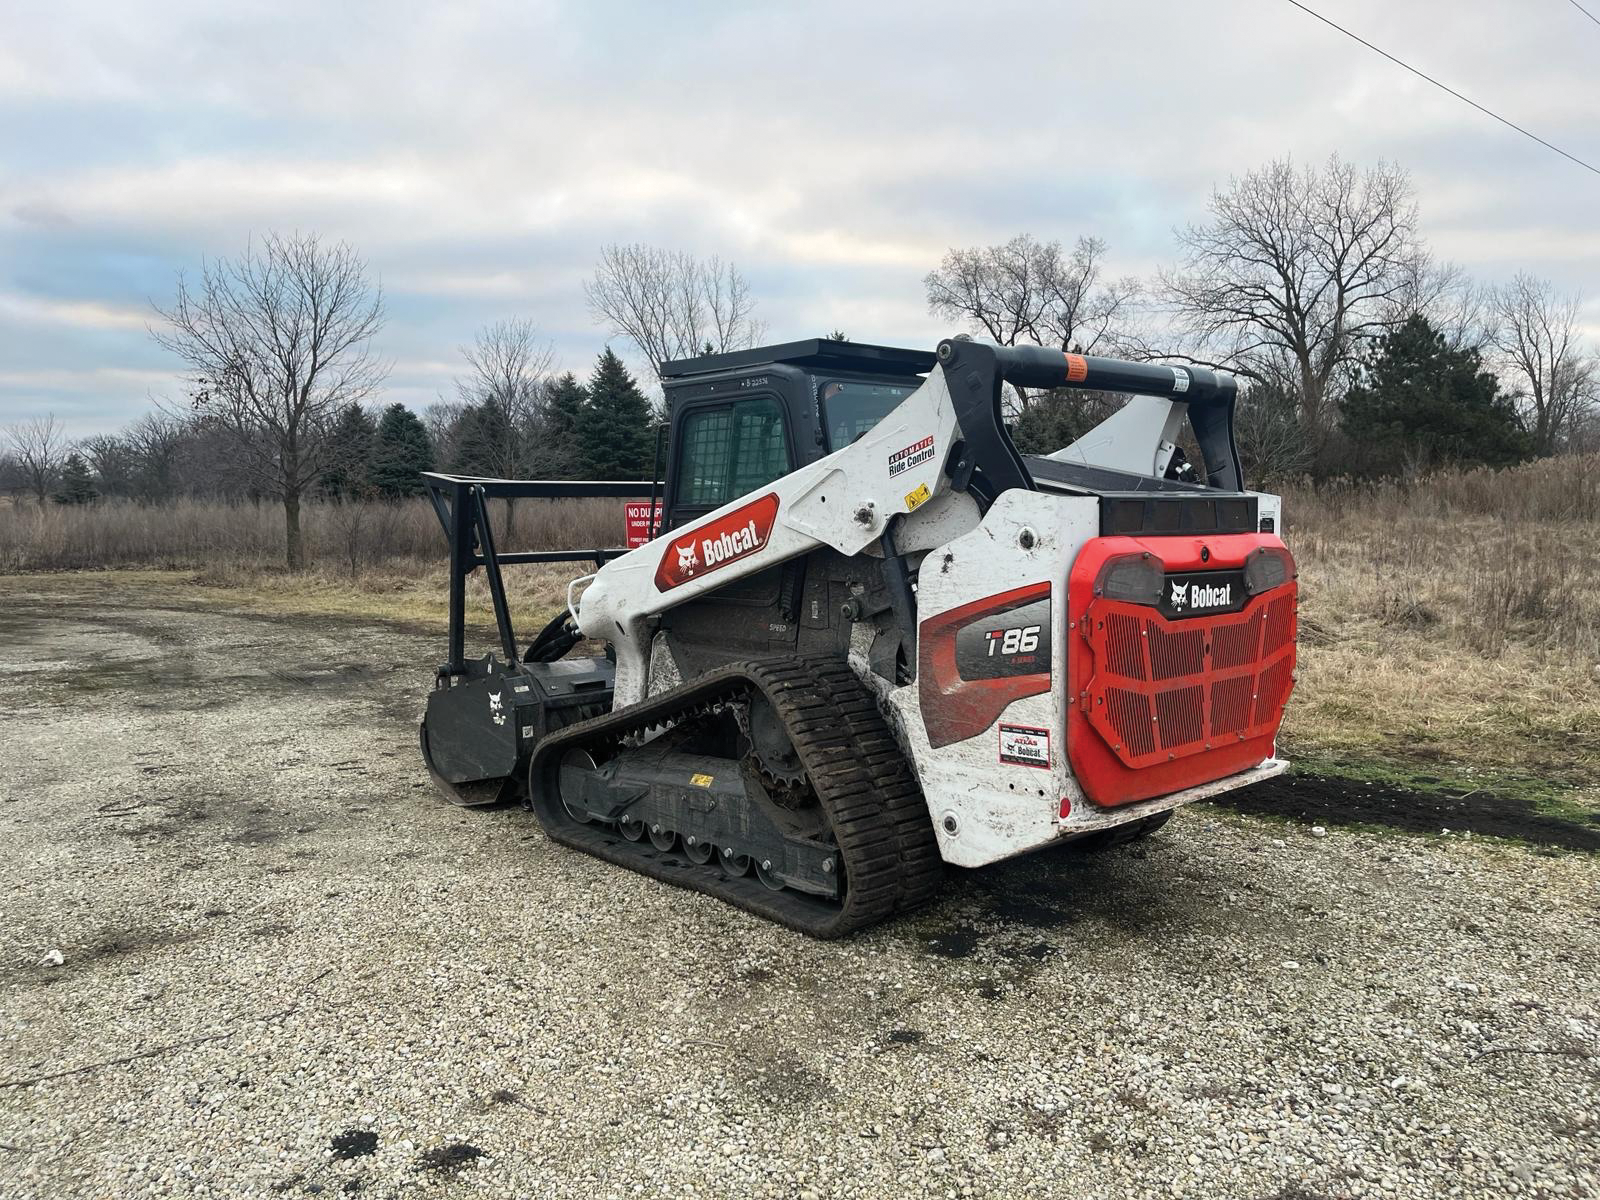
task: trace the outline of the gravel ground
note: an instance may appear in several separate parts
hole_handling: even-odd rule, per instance
[[[1600,859],[1459,840],[1329,832],[1194,807],[1146,845],[1094,856],[1062,851],[951,878],[947,899],[917,917],[842,944],[819,944],[547,843],[527,813],[457,811],[433,798],[414,749],[414,718],[442,639],[363,625],[185,611],[132,596],[109,608],[39,584],[12,591],[0,614],[0,1030],[0,1196],[522,1195],[1244,1197],[1600,1195]]]

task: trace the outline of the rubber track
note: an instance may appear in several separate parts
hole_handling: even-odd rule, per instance
[[[748,911],[818,938],[845,936],[926,900],[936,889],[942,870],[926,806],[898,746],[870,695],[841,660],[786,657],[732,664],[613,713],[574,724],[548,736],[533,752],[529,777],[530,802],[550,838],[671,884],[710,894]],[[825,813],[844,862],[846,887],[842,903],[788,889],[772,892],[752,877],[733,877],[716,865],[695,866],[676,851],[660,852],[646,842],[630,843],[605,825],[572,822],[560,803],[557,788],[559,764],[567,749],[582,748],[602,759],[625,749],[625,739],[705,714],[717,703],[753,697],[764,694],[781,716]]]

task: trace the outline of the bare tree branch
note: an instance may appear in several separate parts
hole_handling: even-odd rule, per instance
[[[1320,169],[1297,170],[1288,159],[1273,162],[1212,195],[1210,221],[1178,231],[1184,255],[1179,268],[1161,273],[1162,290],[1195,362],[1218,365],[1264,383],[1279,371],[1255,362],[1262,355],[1291,362],[1302,430],[1316,437],[1325,428],[1333,408],[1331,393],[1346,379],[1364,344],[1416,311],[1427,290],[1428,261],[1417,234],[1408,175],[1387,163],[1363,172],[1334,156]]]
[[[204,263],[196,284],[180,274],[173,306],[156,310],[163,324],[151,331],[156,342],[179,357],[188,369],[193,410],[232,431],[248,470],[261,491],[281,498],[285,509],[288,566],[297,570],[304,562],[299,516],[301,496],[323,471],[333,417],[347,404],[361,402],[377,390],[388,370],[371,352],[371,341],[383,324],[383,295],[367,281],[365,264],[348,244],[324,245],[315,234],[266,235],[259,252],[252,246],[238,259]]]
[[[1003,244],[947,251],[940,265],[923,279],[930,313],[956,322],[1005,346],[1027,343],[1086,353],[1114,353],[1124,346],[1127,325],[1141,290],[1136,279],[1102,280],[1102,261],[1107,247],[1099,238],[1080,238],[1068,255],[1059,241],[1041,242],[1025,233]],[[1019,402],[1026,409],[1029,397],[1019,389]]]
[[[592,279],[585,283],[585,292],[592,314],[608,326],[612,335],[627,338],[648,362],[659,383],[662,363],[709,353],[718,353],[751,347],[765,335],[766,325],[755,317],[756,304],[748,284],[736,267],[715,257],[702,261],[687,253],[670,251],[642,244],[611,244],[602,248],[600,262]]]
[[[1537,454],[1553,454],[1584,428],[1600,403],[1600,357],[1582,340],[1580,324],[1581,296],[1558,293],[1550,282],[1520,272],[1510,283],[1494,290],[1488,303],[1496,322],[1491,342],[1503,367],[1521,382],[1521,400]]]
[[[44,416],[20,422],[7,426],[6,439],[11,447],[11,457],[20,469],[39,504],[43,506],[68,449],[68,441],[65,431],[56,421],[52,413]]]

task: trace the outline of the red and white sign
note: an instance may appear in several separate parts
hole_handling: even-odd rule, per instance
[[[646,544],[651,538],[652,528],[659,532],[662,528],[662,505],[658,501],[653,505],[648,502],[626,502],[624,506],[625,516],[625,547],[630,550]]]
[[[664,592],[756,553],[767,544],[779,507],[779,499],[776,493],[770,493],[708,523],[686,532],[673,539],[660,560],[654,579],[657,590]]]

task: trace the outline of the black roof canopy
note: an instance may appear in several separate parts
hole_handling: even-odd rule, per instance
[[[800,341],[668,362],[661,365],[662,378],[675,379],[780,363],[808,369],[903,376],[924,374],[936,364],[935,352],[814,338]]]

